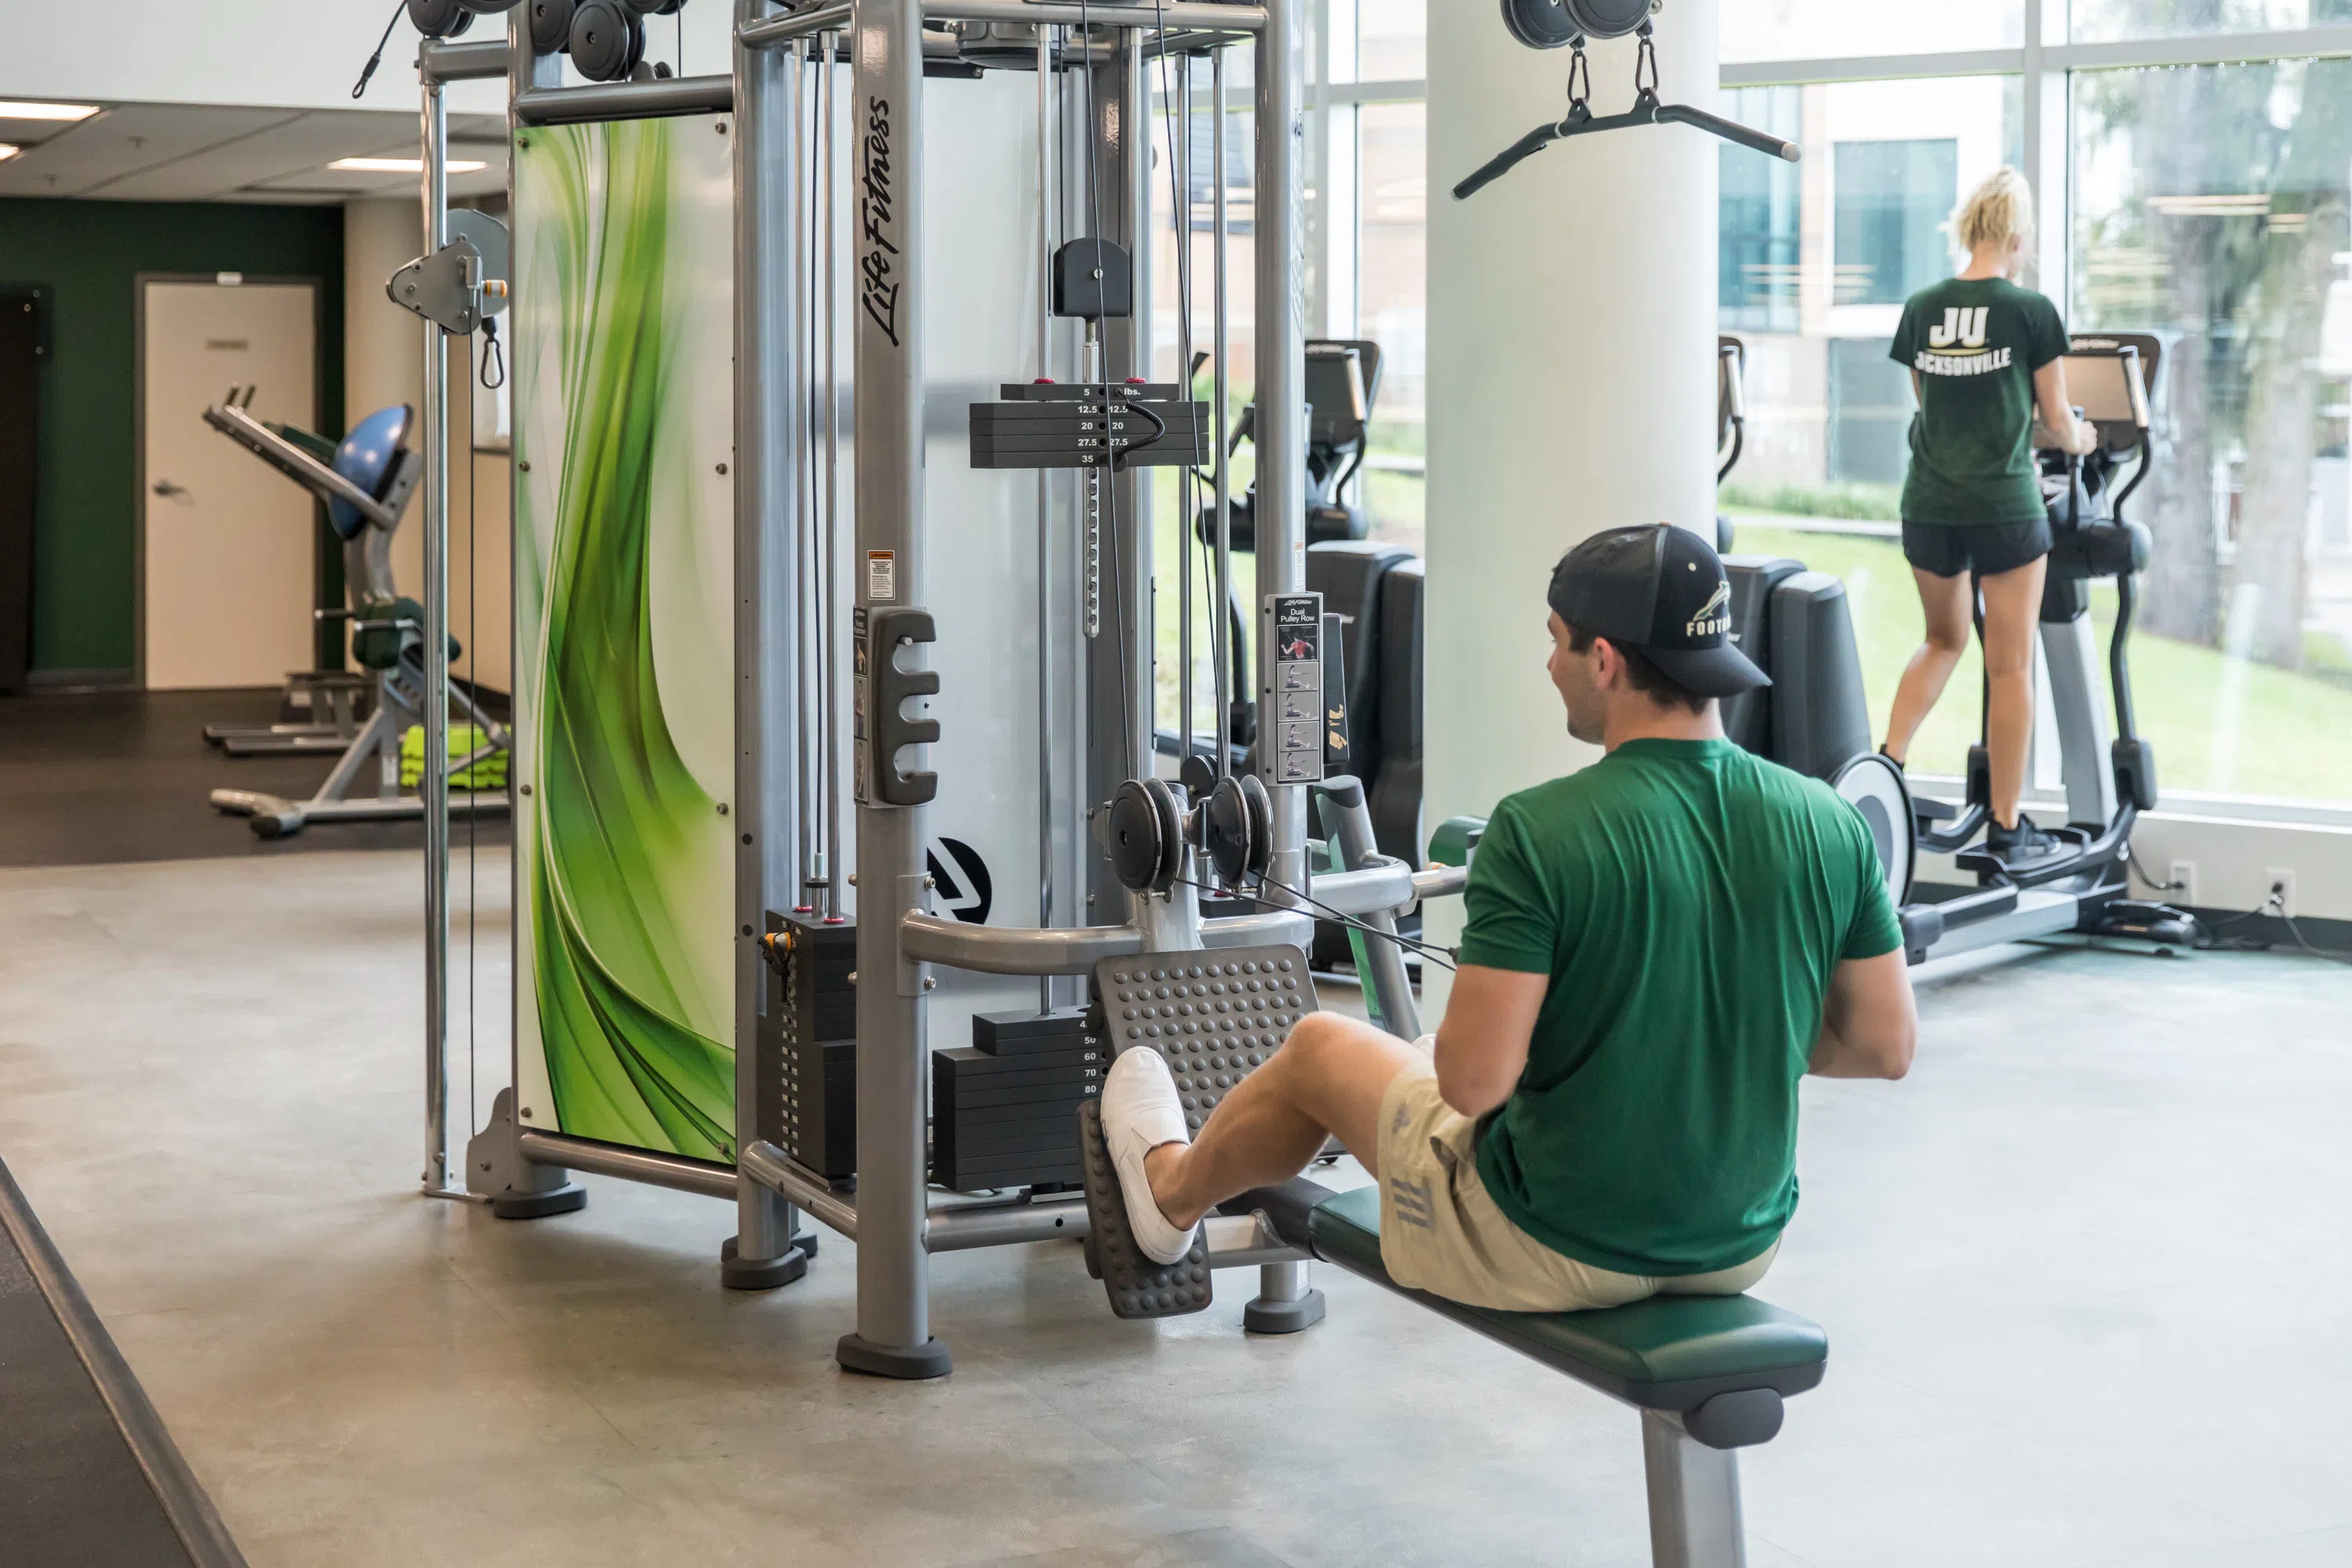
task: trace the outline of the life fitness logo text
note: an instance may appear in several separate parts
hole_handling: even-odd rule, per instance
[[[933,840],[926,851],[926,870],[932,879],[941,910],[966,923],[985,924],[992,907],[992,880],[984,861],[976,850],[961,841],[944,837]]]
[[[866,315],[895,348],[900,345],[896,316],[901,289],[894,261],[900,248],[886,237],[884,230],[894,222],[891,153],[892,121],[888,100],[869,95],[867,118],[862,145],[864,161],[860,199],[860,230],[868,248],[859,262],[862,306]]]
[[[1728,605],[1730,588],[1727,580],[1718,584],[1713,595],[1686,626],[1686,637],[1702,637],[1725,635],[1729,629]]]

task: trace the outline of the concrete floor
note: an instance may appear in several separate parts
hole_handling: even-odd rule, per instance
[[[959,1357],[952,1379],[910,1387],[842,1375],[830,1354],[852,1311],[851,1249],[832,1237],[807,1281],[765,1298],[722,1293],[713,1259],[732,1225],[719,1204],[595,1180],[586,1213],[528,1226],[419,1198],[417,861],[412,855],[328,855],[0,872],[0,1146],[255,1564],[657,1563],[1153,1565],[1646,1563],[1636,1418],[1604,1400],[1329,1269],[1330,1321],[1295,1340],[1245,1340],[1237,1289],[1203,1316],[1155,1325],[1115,1321],[1069,1243],[941,1259],[934,1321]],[[2352,1178],[2352,972],[2300,959],[2045,952],[1929,985],[1921,1064],[1906,1084],[1807,1086],[1803,1206],[1764,1296],[1822,1320],[1834,1344],[1830,1379],[1745,1466],[1757,1568],[2103,1564],[2191,1568],[2352,1563],[2352,1274],[2343,1215]],[[481,1102],[504,1067],[504,857],[483,862]]]

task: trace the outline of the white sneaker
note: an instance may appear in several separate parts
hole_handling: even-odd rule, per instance
[[[1169,1142],[1189,1143],[1189,1131],[1176,1087],[1164,1058],[1148,1047],[1127,1049],[1117,1058],[1104,1082],[1099,1115],[1108,1151],[1119,1181],[1130,1227],[1140,1251],[1160,1264],[1171,1264],[1182,1258],[1192,1247],[1192,1231],[1180,1229],[1164,1217],[1151,1192],[1145,1170],[1145,1156],[1153,1149]]]

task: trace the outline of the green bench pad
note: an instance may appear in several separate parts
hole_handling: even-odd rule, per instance
[[[1384,1285],[1538,1362],[1639,1408],[1688,1412],[1719,1393],[1769,1388],[1787,1397],[1818,1386],[1825,1368],[1828,1339],[1818,1324],[1750,1297],[1656,1297],[1622,1308],[1554,1314],[1519,1313],[1469,1307],[1393,1285],[1381,1262],[1380,1247],[1380,1189],[1374,1185],[1344,1192],[1317,1205],[1308,1219],[1309,1236],[1318,1257]]]

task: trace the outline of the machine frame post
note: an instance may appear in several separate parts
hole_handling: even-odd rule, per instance
[[[776,170],[787,131],[786,53],[735,44],[735,261],[734,267],[735,725],[735,1145],[738,1155],[759,1138],[759,1032],[766,974],[759,942],[766,912],[788,889],[771,874],[778,859],[768,836],[786,832],[785,813],[779,809],[774,738],[766,721],[767,683],[786,655],[782,602],[773,584],[801,554],[785,491],[791,482],[778,401],[791,382],[771,262],[777,251],[784,190]],[[738,1232],[721,1265],[722,1282],[732,1289],[768,1289],[804,1275],[809,1255],[795,1240],[797,1215],[793,1205],[739,1169],[735,1179]],[[771,14],[770,0],[735,0],[738,27]],[[804,638],[794,636],[788,644],[795,655]],[[804,858],[796,845],[786,866]]]
[[[926,1113],[928,1098],[923,966],[903,952],[900,919],[926,909],[925,807],[886,798],[903,761],[880,743],[877,698],[886,668],[921,660],[920,646],[870,634],[876,614],[920,609],[924,602],[924,314],[922,290],[923,30],[920,0],[856,0],[851,16],[854,144],[858,148],[855,334],[856,450],[855,486],[858,659],[856,862],[858,868],[856,1114],[859,1177],[856,1331],[839,1342],[835,1357],[845,1369],[900,1378],[939,1377],[951,1369],[948,1349],[930,1337],[928,1306]]]

